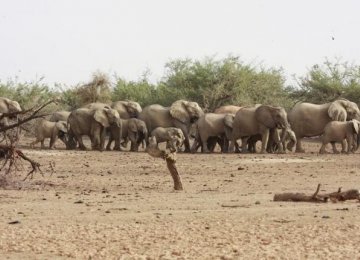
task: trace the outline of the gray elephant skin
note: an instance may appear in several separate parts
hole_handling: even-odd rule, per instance
[[[161,127],[157,127],[152,131],[150,136],[156,138],[156,140],[157,144],[161,143],[166,142],[166,148],[170,149],[171,152],[175,152],[179,150],[179,149],[182,145],[185,139],[185,138],[181,129],[174,127],[166,127],[168,128]]]
[[[63,121],[67,121],[68,118],[71,112],[63,110],[61,111],[57,111],[52,114],[49,120],[49,121],[54,122]]]
[[[359,132],[360,122],[357,120],[352,120],[348,121],[332,121],[327,124],[324,129],[324,133],[322,137],[322,145],[319,152],[321,154],[326,152],[325,148],[328,143],[332,143],[333,153],[339,153],[336,148],[335,142],[341,142],[342,146],[342,153],[348,153],[353,152],[358,149],[359,143]],[[354,141],[357,140],[357,143]]]
[[[190,125],[194,123],[204,114],[198,103],[182,100],[178,100],[173,103],[170,107],[164,107],[160,105],[156,104],[145,107],[141,113],[140,112],[139,118],[145,121],[148,131],[151,132],[158,127],[176,127],[182,130],[183,134],[185,138],[184,142],[185,146],[185,152],[190,152],[189,135]]]
[[[278,128],[281,129],[286,129],[290,128],[289,122],[287,120],[287,114],[285,110],[281,107],[277,107],[265,105],[261,105],[253,107],[245,107],[240,109],[235,115],[231,136],[231,141],[229,149],[230,151],[234,151],[234,145],[237,139],[241,138],[242,144],[242,152],[247,152],[247,142],[250,137],[254,135],[260,134],[262,140],[261,153],[266,153],[266,149],[269,138],[270,130]],[[274,130],[274,140],[279,147],[279,153],[284,151],[278,132]]]
[[[214,113],[219,114],[236,114],[239,109],[243,107],[231,105],[225,105],[220,107],[219,107],[214,110]]]
[[[74,144],[74,140],[79,142],[79,149],[87,150],[83,142],[82,138],[83,134],[89,136],[92,145],[92,149],[96,149],[102,151],[104,148],[106,133],[106,129],[113,126],[121,130],[121,122],[119,114],[117,111],[108,107],[105,107],[101,109],[93,109],[83,108],[77,109],[71,112],[68,119],[68,125],[69,143]],[[71,145],[70,149],[71,148],[76,148]]]
[[[121,119],[138,118],[139,114],[142,110],[140,104],[134,101],[124,100],[126,101],[117,101],[110,103],[112,104],[108,104],[97,102],[88,104],[84,106],[85,108],[94,109],[100,109],[108,106],[118,111],[119,115]],[[121,150],[120,141],[122,134],[122,129],[118,129],[118,128],[114,126],[110,127],[110,139],[115,141],[114,151],[115,150]],[[111,148],[106,148],[109,149]]]
[[[46,138],[50,138],[49,148],[54,150],[55,141],[56,143],[57,138],[60,138],[66,146],[68,145],[66,136],[67,130],[67,122],[65,121],[52,122],[45,119],[39,119],[36,125],[35,132],[36,140],[31,143],[30,146],[32,147],[39,142],[41,142],[41,148],[44,149],[45,147],[44,142]]]
[[[0,97],[0,116],[1,116],[5,113],[12,113],[21,112],[22,110],[18,102],[4,97]],[[3,125],[8,125],[8,119],[9,118],[5,117],[1,120],[0,124]]]
[[[121,137],[124,141],[125,146],[130,139],[131,143],[130,151],[138,151],[139,147],[140,144],[147,141],[148,137],[148,133],[147,128],[145,122],[139,119],[135,118],[131,118],[127,119],[121,119],[122,130],[121,133]],[[111,150],[111,145],[113,141],[118,139],[119,137],[120,132],[116,130],[116,128],[112,127],[114,128],[110,128],[110,134],[108,143],[106,148],[107,150]],[[120,150],[122,149],[115,144],[114,150]]]
[[[199,144],[200,144],[202,152],[208,152],[213,151],[214,146],[214,140],[219,141],[221,149],[224,153],[228,150],[229,138],[231,136],[230,131],[226,130],[232,127],[234,116],[233,114],[225,114],[207,113],[202,116],[199,119],[196,123],[196,133],[194,142],[191,151],[194,152],[198,149]]]
[[[95,109],[104,108],[102,107],[109,106],[118,111],[119,114],[121,119],[137,118],[142,111],[142,109],[139,103],[132,101],[127,100],[125,101],[117,101],[110,103],[112,104],[108,104],[97,102],[88,104],[84,106],[84,108]]]
[[[291,110],[288,115],[289,122],[296,136],[297,141],[296,148],[296,152],[304,152],[304,149],[302,148],[301,139],[304,137],[309,137],[318,136],[322,134],[327,123],[331,121],[344,121],[353,119],[360,120],[360,112],[358,106],[353,102],[349,101],[345,99],[340,99],[329,103],[324,104],[300,103],[296,104]]]

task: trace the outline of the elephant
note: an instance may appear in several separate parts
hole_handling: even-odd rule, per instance
[[[121,133],[121,137],[124,141],[126,145],[128,138],[131,142],[131,146],[130,151],[138,151],[139,144],[142,143],[148,139],[148,133],[145,122],[139,119],[135,118],[131,118],[127,119],[121,119],[122,129]],[[119,136],[118,136],[120,132],[115,129],[117,128],[110,128],[110,135],[108,143],[106,147],[107,150],[111,150],[111,145],[114,140],[119,138]],[[121,150],[121,148],[116,146],[116,143],[114,149],[115,150]]]
[[[306,152],[302,147],[301,140],[304,137],[309,137],[318,136],[323,134],[326,124],[332,121],[344,121],[354,119],[360,120],[360,112],[358,106],[353,102],[349,101],[345,99],[339,99],[332,102],[323,104],[301,103],[297,103],[291,110],[288,114],[288,118],[292,128],[296,136],[297,141],[296,148],[296,152]],[[294,146],[294,144],[290,144],[290,146]]]
[[[109,106],[114,109],[117,110],[121,119],[138,118],[139,114],[142,110],[142,109],[139,103],[132,101],[127,100],[123,101],[117,101],[113,102],[110,104],[101,103],[97,102],[88,104],[84,107],[87,108],[94,109],[103,108],[107,106]],[[121,150],[120,143],[120,138],[121,134],[116,134],[112,137],[111,134],[116,133],[117,133],[118,129],[117,128],[113,129],[111,129],[115,127],[110,127],[110,139],[115,141],[115,145],[114,150]]]
[[[35,131],[36,140],[29,144],[33,148],[36,143],[41,142],[41,149],[45,148],[44,142],[46,138],[50,138],[49,148],[54,150],[55,141],[56,143],[57,138],[60,138],[66,146],[68,146],[67,137],[66,139],[67,131],[67,122],[65,121],[52,122],[45,119],[41,119],[37,122],[36,126]]]
[[[139,119],[145,121],[148,131],[151,132],[157,127],[176,127],[181,129],[183,133],[185,138],[184,142],[185,146],[185,152],[190,152],[189,133],[190,126],[198,120],[204,113],[203,111],[197,103],[184,100],[177,100],[169,107],[164,107],[160,105],[156,104],[150,105],[144,108],[139,115]]]
[[[253,107],[245,107],[240,109],[235,115],[233,123],[233,127],[231,135],[229,151],[233,151],[235,143],[237,139],[241,138],[242,144],[242,152],[247,152],[247,142],[249,138],[253,135],[260,134],[262,140],[261,153],[266,153],[266,149],[268,142],[270,131],[272,129],[280,128],[281,129],[290,129],[290,125],[287,119],[287,115],[285,110],[281,107],[277,107],[266,105],[261,105]],[[284,151],[278,132],[274,130],[274,140],[279,147],[279,153],[284,152]]]
[[[360,122],[354,119],[349,121],[332,121],[327,124],[324,129],[324,133],[322,137],[322,145],[319,152],[321,154],[326,152],[325,148],[328,143],[332,143],[333,153],[339,153],[335,146],[335,142],[341,142],[342,146],[342,153],[348,153],[353,152],[357,149],[358,145],[353,141],[357,140],[359,143],[359,130]],[[347,150],[346,147],[346,142],[347,144]]]
[[[241,107],[239,106],[229,105],[226,105],[219,107],[214,110],[214,113],[217,114],[236,114],[236,113]]]
[[[121,127],[121,122],[119,114],[117,111],[107,106],[103,108],[97,109],[80,108],[71,112],[68,119],[68,133],[70,142],[74,143],[74,139],[79,142],[79,148],[83,150],[87,150],[82,140],[82,136],[86,135],[90,137],[92,146],[92,149],[97,149],[101,151],[104,149],[104,146],[106,134],[106,129],[111,126],[113,126],[120,131]],[[70,148],[76,148],[71,145]]]
[[[53,113],[50,118],[49,121],[54,122],[63,121],[67,121],[68,118],[71,112],[67,111],[57,111]]]
[[[21,112],[22,110],[18,102],[4,97],[0,97],[0,118],[3,114],[7,114],[12,113]],[[6,126],[9,124],[8,121],[8,117],[5,117],[0,120],[0,125]]]
[[[161,127],[157,127],[152,131],[150,136],[153,137],[153,136],[156,138],[157,144],[164,142],[166,142],[167,143],[166,148],[168,148],[171,152],[175,152],[179,150],[179,149],[182,145],[185,139],[185,138],[182,131],[178,128],[174,127],[166,127],[168,128]]]
[[[278,151],[279,147],[275,141],[274,135],[274,131],[277,131],[279,136],[281,136],[281,140],[283,148],[287,147],[289,151],[293,150],[287,144],[288,141],[295,143],[297,142],[295,134],[290,128],[279,130],[281,129],[271,129],[269,135],[269,139],[268,144],[266,149],[268,153],[273,153]],[[248,140],[248,151],[251,153],[256,153],[256,143],[257,141],[261,141],[262,138],[260,134],[256,135],[252,135]]]
[[[202,152],[208,152],[212,151],[215,146],[213,143],[214,139],[208,140],[211,137],[217,137],[216,141],[219,141],[221,149],[224,153],[228,150],[228,146],[229,140],[228,141],[229,133],[227,135],[227,128],[225,127],[231,128],[234,116],[231,114],[226,114],[206,113],[197,120],[196,125],[196,129],[195,140],[191,149],[192,153],[198,149],[198,144],[199,142],[202,148]],[[211,144],[207,144],[210,140]]]

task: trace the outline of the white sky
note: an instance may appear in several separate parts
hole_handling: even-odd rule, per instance
[[[82,81],[88,81],[93,71],[100,70],[111,74],[115,73],[129,80],[137,80],[147,68],[151,70],[151,81],[158,81],[164,73],[164,65],[168,60],[178,58],[194,58],[198,59],[216,54],[216,58],[223,58],[230,54],[238,55],[247,62],[261,63],[266,66],[283,67],[287,75],[303,75],[311,65],[322,62],[328,57],[341,56],[344,60],[360,64],[360,0],[259,0],[237,1],[223,0],[219,1],[205,0],[60,0],[0,0],[0,79],[4,81],[17,75],[20,81],[36,79],[45,75],[45,81],[51,83],[57,82],[72,85]]]

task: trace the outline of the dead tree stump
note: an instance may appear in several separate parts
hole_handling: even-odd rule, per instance
[[[183,186],[181,180],[181,178],[178,172],[176,165],[176,153],[169,152],[165,151],[159,149],[157,145],[156,138],[152,136],[149,140],[149,144],[145,150],[150,156],[157,158],[161,158],[165,160],[166,161],[167,167],[172,177],[174,184],[174,189],[177,190],[183,190]]]

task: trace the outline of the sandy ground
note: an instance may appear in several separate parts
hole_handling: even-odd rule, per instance
[[[42,163],[45,177],[38,175],[32,180],[18,184],[20,189],[0,189],[0,259],[7,259],[189,259],[355,259],[360,257],[360,220],[359,215],[360,203],[353,201],[321,204],[280,202],[272,202],[274,193],[296,191],[312,194],[318,183],[322,184],[321,192],[336,191],[340,185],[344,189],[359,188],[360,167],[359,154],[345,155],[318,155],[319,143],[306,143],[307,154],[264,155],[256,154],[179,154],[177,166],[182,178],[185,191],[173,192],[171,178],[163,161],[152,158],[145,153],[50,150],[24,150],[26,154]],[[55,163],[54,171],[51,176],[49,162]],[[16,224],[8,224],[13,221],[20,221]]]

